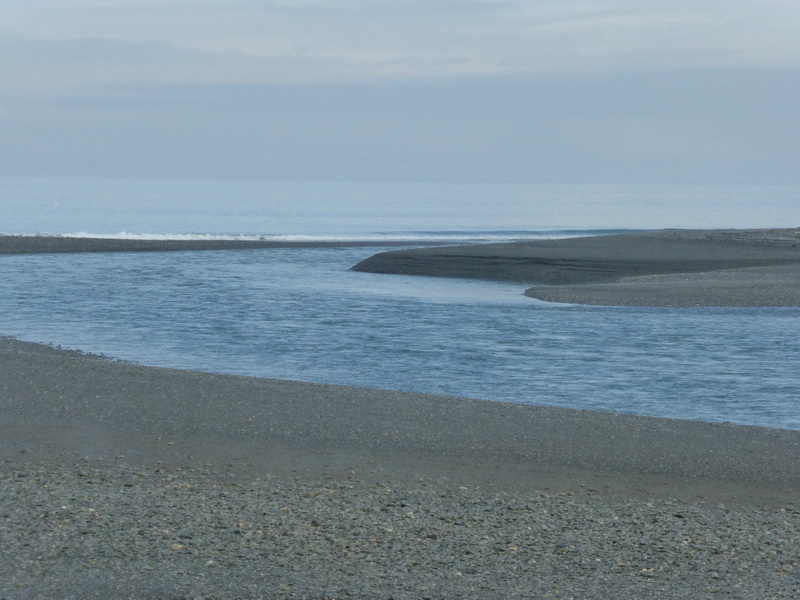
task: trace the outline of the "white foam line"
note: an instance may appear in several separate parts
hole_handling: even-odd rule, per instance
[[[466,241],[481,242],[497,242],[536,239],[555,239],[573,237],[580,234],[555,231],[551,233],[538,232],[527,235],[518,232],[506,234],[494,233],[488,234],[455,232],[451,234],[446,233],[424,234],[416,233],[346,235],[303,235],[281,234],[268,235],[246,234],[179,234],[171,233],[165,234],[120,232],[112,234],[102,234],[86,232],[56,233],[14,234],[29,237],[43,236],[50,237],[131,240],[144,240],[213,241],[217,240],[230,241],[321,242],[411,242],[415,241],[426,242],[462,242]],[[582,235],[593,235],[590,231]]]

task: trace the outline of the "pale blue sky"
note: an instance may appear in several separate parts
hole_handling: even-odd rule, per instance
[[[796,0],[592,1],[410,0],[224,1],[214,0],[7,0],[0,8],[0,175],[102,175],[374,180],[456,180],[800,183],[800,4]]]

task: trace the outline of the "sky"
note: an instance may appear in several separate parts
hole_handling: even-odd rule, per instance
[[[793,0],[113,0],[6,0],[0,7],[0,175],[215,178],[378,181],[500,181],[580,183],[800,183],[800,2]]]

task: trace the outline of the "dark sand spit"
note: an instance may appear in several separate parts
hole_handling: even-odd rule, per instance
[[[682,230],[482,245],[401,250],[377,254],[353,267],[357,271],[516,281],[535,286],[525,291],[528,296],[545,301],[596,305],[663,306],[800,307],[800,229],[771,229],[764,230]]]
[[[177,251],[233,250],[275,248],[304,248],[323,247],[384,246],[411,245],[413,242],[394,241],[388,242],[378,241],[363,242],[357,241],[302,241],[231,239],[126,239],[91,237],[84,238],[53,235],[0,235],[0,254],[76,253],[97,252],[154,252]],[[418,247],[418,241],[412,244]]]
[[[800,589],[800,432],[663,419],[144,367],[0,337],[0,597],[17,598],[709,598],[796,598]]]

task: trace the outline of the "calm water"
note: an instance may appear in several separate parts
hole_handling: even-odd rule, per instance
[[[147,364],[252,375],[467,396],[499,400],[800,429],[799,309],[643,309],[548,305],[521,296],[522,285],[354,273],[348,267],[383,248],[360,247],[137,254],[0,256],[0,333],[80,349]],[[214,234],[350,239],[441,238],[456,241],[511,239],[613,230],[677,227],[793,226],[800,223],[799,189],[786,187],[532,186],[480,186],[388,184],[273,184],[259,183],[57,180],[0,180],[0,231],[145,235]]]

